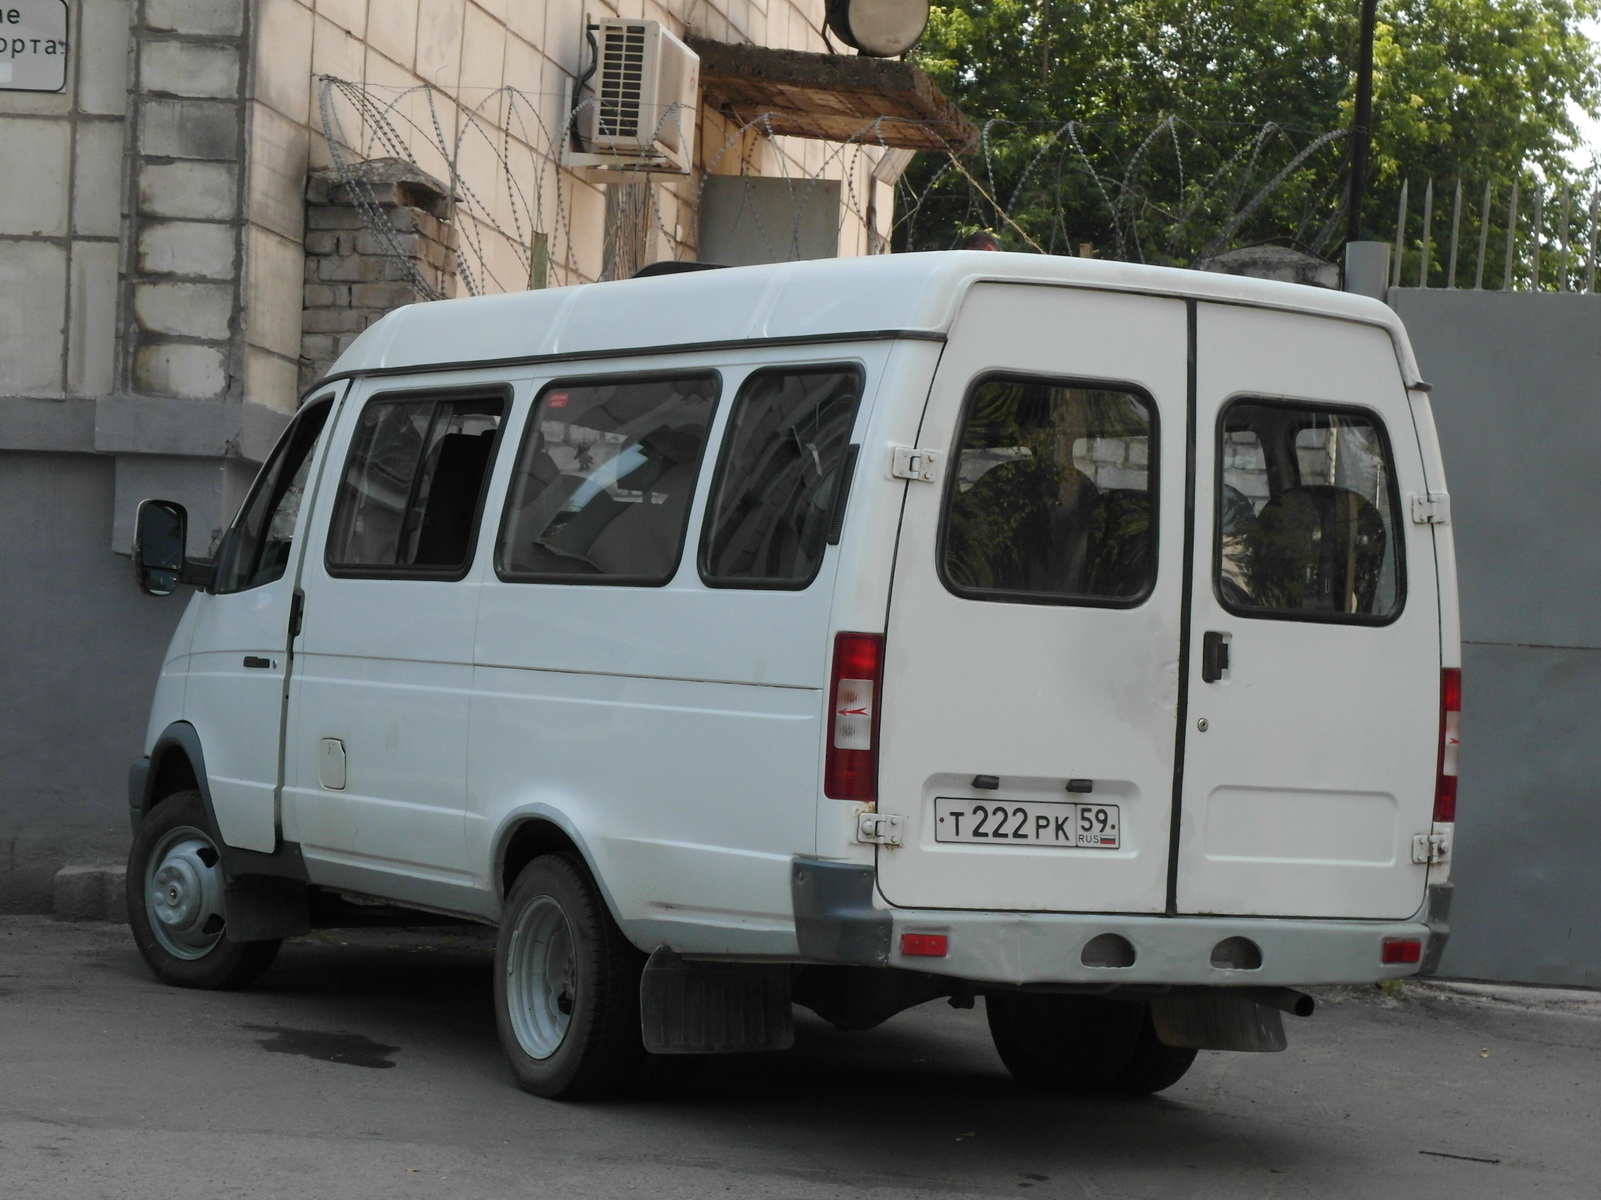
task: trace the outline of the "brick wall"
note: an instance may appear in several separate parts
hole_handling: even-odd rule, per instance
[[[308,389],[363,330],[391,310],[409,303],[453,296],[457,290],[455,258],[456,230],[445,218],[449,210],[447,190],[438,180],[396,160],[376,160],[361,165],[358,179],[339,184],[331,171],[315,171],[308,182],[300,371],[300,389]]]

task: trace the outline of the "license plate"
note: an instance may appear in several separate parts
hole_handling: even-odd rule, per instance
[[[935,799],[935,841],[940,842],[1042,846],[1064,848],[1117,849],[1120,844],[1120,814],[1118,805],[1030,801],[989,801],[940,797]]]

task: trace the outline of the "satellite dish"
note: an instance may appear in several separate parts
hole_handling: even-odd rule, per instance
[[[827,0],[826,17],[828,27],[839,39],[865,55],[877,57],[894,57],[911,48],[922,36],[929,18],[930,0]]]

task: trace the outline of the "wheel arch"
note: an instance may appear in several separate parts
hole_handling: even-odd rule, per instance
[[[506,897],[520,872],[537,857],[551,853],[566,853],[576,858],[597,888],[613,919],[626,934],[627,924],[622,918],[615,898],[584,837],[564,812],[544,804],[535,804],[516,811],[508,816],[496,839],[492,863],[492,884],[497,909],[502,908]]]
[[[177,793],[191,789],[199,791],[208,818],[215,830],[216,823],[203,752],[199,736],[193,725],[182,720],[168,725],[157,739],[150,755],[148,768],[145,772],[141,796],[132,797],[135,820],[141,819],[163,800]]]

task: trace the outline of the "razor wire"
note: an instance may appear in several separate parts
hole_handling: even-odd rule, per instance
[[[597,157],[580,152],[576,135],[594,98],[570,105],[567,96],[500,86],[471,103],[430,84],[388,89],[320,76],[319,109],[335,176],[385,255],[396,260],[419,295],[437,299],[449,291],[424,276],[387,218],[362,165],[377,158],[397,159],[437,179],[445,192],[445,218],[453,229],[456,286],[469,296],[528,288],[542,257],[553,286],[615,276],[647,259],[652,245],[674,260],[694,255],[709,181],[730,175],[782,179],[789,194],[788,226],[756,230],[771,261],[800,257],[803,216],[825,180],[840,184],[839,229],[861,226],[869,252],[951,248],[976,229],[994,230],[1012,249],[1193,266],[1237,239],[1281,241],[1321,255],[1337,236],[1345,202],[1335,161],[1346,130],[1294,131],[1273,123],[1248,126],[1202,125],[1164,114],[1137,125],[1074,119],[1042,127],[988,120],[972,150],[941,137],[941,127],[885,116],[865,123],[851,137],[805,154],[803,139],[777,133],[775,113],[743,120],[674,106],[664,112],[653,134],[694,132],[702,144],[694,172],[666,177],[655,163],[614,157],[601,188],[624,184],[626,192],[608,201],[578,199]],[[895,182],[888,237],[881,236],[874,171],[899,132],[913,126],[931,144]],[[580,220],[584,202],[605,214],[596,220]],[[1305,193],[1286,209],[1290,182]]]

